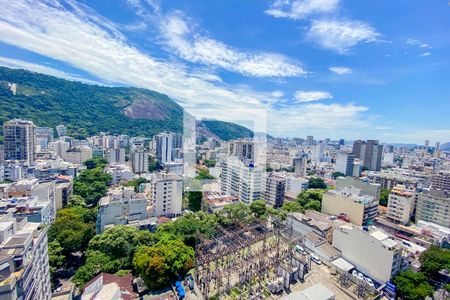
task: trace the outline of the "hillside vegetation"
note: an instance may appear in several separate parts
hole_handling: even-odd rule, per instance
[[[113,134],[125,134],[133,136],[151,136],[162,131],[182,132],[183,108],[168,96],[146,89],[130,87],[110,87],[86,84],[22,70],[18,70],[0,67],[0,124],[10,119],[19,118],[28,119],[34,121],[36,125],[54,127],[59,124],[65,124],[68,128],[69,134],[77,138],[81,138],[101,132],[107,132]],[[217,121],[211,121],[209,129],[216,135],[225,140],[249,136],[250,130],[236,124]],[[11,84],[15,84],[16,90],[14,94],[11,88]]]

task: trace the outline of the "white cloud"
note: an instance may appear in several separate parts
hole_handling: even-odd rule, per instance
[[[314,20],[311,25],[307,34],[308,39],[325,48],[335,50],[342,54],[347,53],[350,48],[361,43],[368,43],[377,41],[380,35],[374,28],[365,22],[349,20]]]
[[[432,55],[431,54],[431,52],[425,52],[419,55],[423,57],[424,57]]]
[[[98,82],[86,79],[75,74],[65,72],[43,65],[28,62],[21,60],[14,59],[0,56],[0,66],[2,66],[14,69],[24,69],[35,72],[53,76],[73,81],[78,81],[91,84],[104,84]]]
[[[333,97],[329,92],[323,91],[297,91],[294,95],[295,99],[300,102],[308,102],[329,99],[333,98]]]
[[[327,13],[332,12],[336,10],[339,4],[340,0],[275,0],[269,9],[265,11],[265,13],[274,17],[279,18],[302,19],[310,15],[320,13]]]
[[[177,55],[190,62],[203,64],[222,68],[226,70],[239,73],[247,76],[260,77],[293,77],[306,75],[306,72],[298,61],[293,60],[281,54],[264,52],[244,52],[234,48],[221,42],[204,36],[193,28],[199,27],[192,20],[188,20],[179,12],[177,12],[162,18],[161,29],[165,44]]]
[[[344,75],[349,74],[353,72],[353,70],[347,67],[333,66],[332,66],[328,69],[332,72],[338,75]]]
[[[430,45],[419,40],[418,39],[408,38],[406,41],[407,44],[411,46],[415,46],[421,48],[431,48],[431,46]]]
[[[108,82],[127,84],[159,91],[175,99],[187,109],[195,111],[197,117],[213,117],[229,121],[256,119],[262,117],[258,115],[258,109],[266,109],[269,116],[270,133],[284,135],[295,135],[299,126],[320,130],[331,126],[352,132],[355,125],[361,126],[367,123],[367,118],[363,115],[367,108],[353,104],[315,104],[299,105],[279,110],[272,108],[271,103],[277,103],[283,95],[282,91],[258,92],[246,87],[228,85],[217,76],[206,72],[189,72],[187,68],[181,64],[155,58],[131,45],[121,33],[117,31],[113,24],[103,19],[92,11],[87,12],[75,2],[68,2],[76,8],[68,9],[52,0],[44,1],[18,1],[3,2],[0,18],[0,41],[21,48],[64,62]],[[35,66],[21,63],[23,67],[37,70]],[[54,73],[52,75],[64,77],[66,75]],[[211,107],[215,113],[211,115]]]

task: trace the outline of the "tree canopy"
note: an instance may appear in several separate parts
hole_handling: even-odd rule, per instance
[[[433,296],[433,289],[431,285],[427,281],[427,277],[423,273],[419,272],[415,272],[411,270],[407,270],[400,273],[392,279],[394,283],[397,287],[397,291],[400,297],[405,300],[420,300],[424,299],[428,296]]]
[[[322,178],[313,177],[309,179],[308,185],[310,189],[326,189],[327,187]]]
[[[387,207],[388,203],[388,201],[390,190],[385,188],[383,188],[382,190],[381,188],[380,196],[379,205],[386,207]]]
[[[186,274],[194,265],[194,252],[193,248],[187,246],[182,242],[178,240],[173,240],[169,241],[161,241],[153,246],[140,246],[137,250],[133,260],[134,271],[142,277],[148,288],[155,290],[164,287],[170,279],[174,279],[181,275],[182,276]]]
[[[263,200],[254,200],[250,205],[250,209],[256,217],[257,218],[261,218],[265,216],[267,212],[266,202]]]
[[[421,271],[428,277],[434,279],[438,279],[439,275],[439,271],[444,270],[442,269],[450,270],[450,249],[443,249],[436,246],[431,246],[429,249],[422,253],[419,259],[421,266]]]

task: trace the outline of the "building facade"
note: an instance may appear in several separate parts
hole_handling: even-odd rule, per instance
[[[17,119],[12,120],[8,121],[3,125],[4,145],[4,152],[5,160],[16,160],[21,161],[29,165],[33,163],[34,159],[35,143],[35,126],[33,122],[25,120]]]
[[[349,187],[341,190],[330,190],[323,194],[322,205],[321,211],[326,214],[338,216],[343,214],[347,216],[353,224],[358,225],[358,226],[371,224],[377,215],[378,213],[378,202],[372,197],[361,193],[361,190],[353,187]]]
[[[174,174],[154,173],[146,177],[150,181],[146,185],[146,191],[148,191],[150,199],[150,203],[152,204],[152,216],[157,216],[176,217],[182,213],[182,198],[183,182],[182,177]]]
[[[415,201],[415,194],[413,190],[406,189],[403,185],[396,185],[391,191],[388,198],[388,211],[386,216],[395,223],[399,223],[405,225],[409,222],[414,213]]]

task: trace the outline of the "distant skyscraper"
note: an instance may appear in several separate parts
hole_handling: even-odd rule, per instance
[[[381,170],[381,161],[383,149],[383,146],[378,144],[378,140],[368,140],[367,141],[356,140],[353,145],[353,153],[355,157],[363,161],[363,167],[367,168],[368,170],[372,170],[377,171]]]
[[[32,121],[28,121],[19,119],[14,119],[9,121],[4,124],[4,150],[5,160],[18,160],[30,164],[34,161],[35,133],[35,126]]]
[[[338,152],[336,160],[336,164],[335,171],[343,174],[346,176],[351,176],[353,175],[354,161],[354,155],[350,153],[340,152]]]
[[[339,141],[339,145],[343,145],[341,146],[345,145],[345,140],[344,139],[340,139]]]
[[[304,154],[303,154],[298,157],[296,157],[293,159],[293,163],[295,174],[300,176],[304,176],[306,175],[307,163],[307,156]]]
[[[57,133],[58,137],[66,136],[67,134],[67,127],[63,125],[57,125],[56,128]]]
[[[156,158],[160,164],[165,164],[173,162],[177,159],[181,158],[182,142],[182,135],[177,133],[164,132],[159,134],[155,136],[156,146]]]
[[[314,144],[314,140],[313,136],[307,136],[306,142],[308,145],[312,145]]]
[[[425,140],[425,143],[424,145],[427,149],[429,146],[429,140]]]

